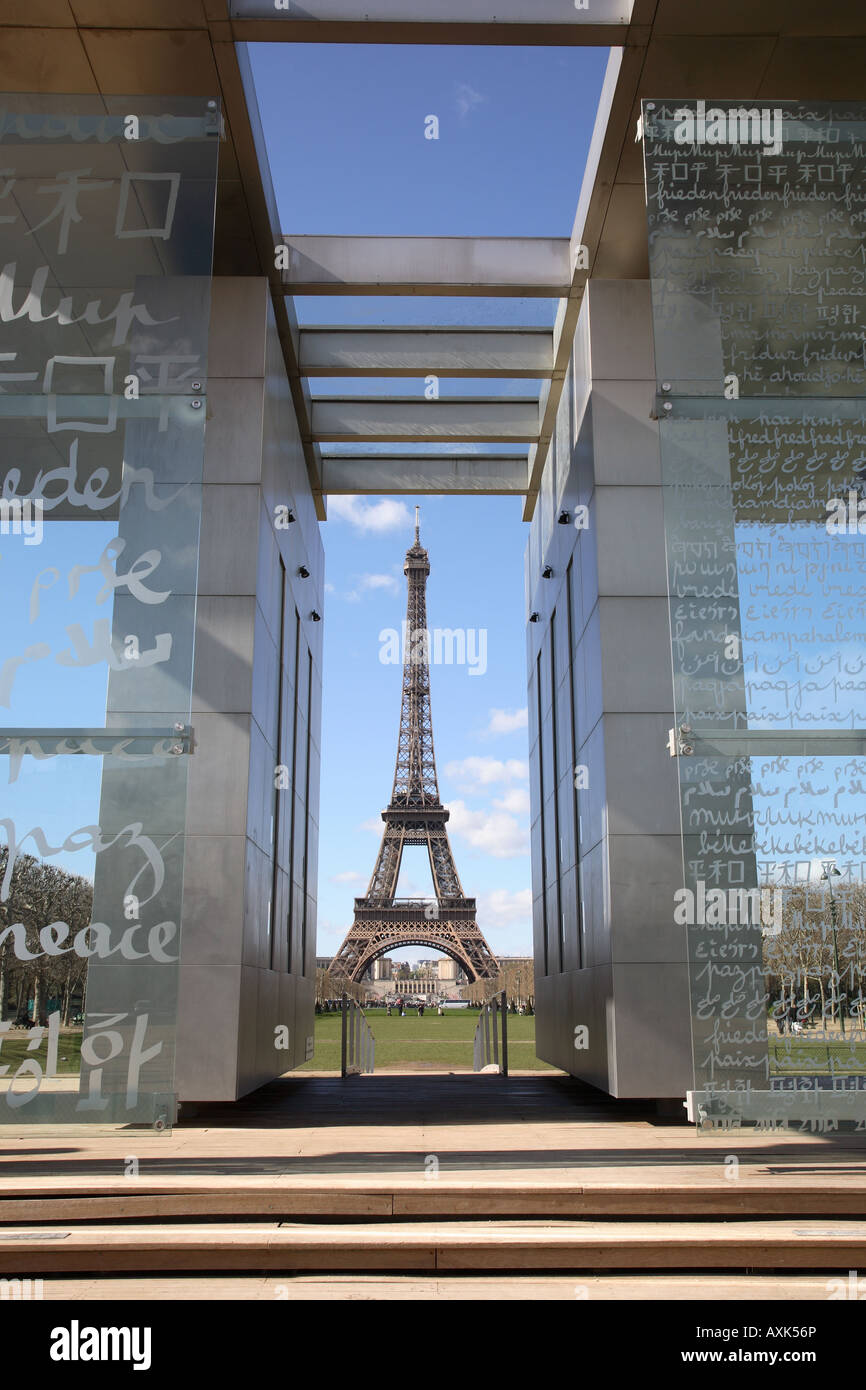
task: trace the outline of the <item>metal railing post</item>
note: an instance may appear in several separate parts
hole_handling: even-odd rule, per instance
[[[374,1069],[375,1051],[375,1040],[361,1006],[344,992],[341,999],[341,1077],[366,1073],[372,1073]]]
[[[493,1048],[491,1061],[499,1068],[500,1061],[499,1052],[499,1023],[497,1005],[495,997],[490,1002],[490,1010],[492,1030],[492,1038]]]
[[[507,1027],[507,1006],[506,991],[503,990],[501,996],[502,1028],[502,1058],[501,1073],[504,1077],[508,1078],[508,1050]]]

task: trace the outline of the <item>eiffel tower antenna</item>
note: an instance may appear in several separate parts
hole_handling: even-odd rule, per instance
[[[365,897],[355,898],[354,921],[330,967],[332,979],[358,981],[377,957],[404,946],[421,945],[443,952],[457,962],[472,981],[496,977],[499,967],[476,923],[476,899],[465,897],[453,858],[446,827],[450,812],[440,802],[435,762],[430,697],[429,637],[426,616],[426,581],[431,569],[427,551],[420,545],[420,509],[416,506],[414,545],[405,554],[404,573],[407,578],[407,615],[405,624],[401,711],[395,772],[391,800],[381,816],[385,824],[379,852]],[[435,894],[433,899],[399,899],[395,897],[404,848],[419,845],[427,848]]]

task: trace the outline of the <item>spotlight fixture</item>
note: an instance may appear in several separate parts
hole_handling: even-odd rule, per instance
[[[553,573],[552,567],[549,565],[545,565],[542,571],[542,578],[548,579],[552,577]]]
[[[311,610],[310,617],[313,622],[317,622],[321,621],[321,615],[315,610]]]
[[[309,570],[305,566],[301,565],[298,569],[298,573],[299,577],[304,578],[309,577]]]
[[[569,524],[570,520],[570,516],[567,510],[562,510],[559,515],[558,520],[558,524],[565,525]]]
[[[534,623],[538,622],[540,617],[539,613],[534,611],[530,614],[529,619],[530,622]]]

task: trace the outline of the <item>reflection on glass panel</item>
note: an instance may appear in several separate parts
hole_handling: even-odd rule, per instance
[[[861,969],[866,893],[866,614],[866,435],[862,226],[866,210],[866,107],[774,103],[772,109],[692,102],[657,103],[644,111],[651,269],[676,710],[670,748],[679,760],[685,882],[674,910],[688,937],[697,1113],[718,1124],[755,1123],[826,1130],[866,1122],[866,1040]]]
[[[216,102],[198,99],[15,96],[0,98],[2,261],[0,273],[0,575],[4,616],[0,652],[0,1121],[137,1119],[165,1124],[173,1119],[174,1049],[188,759],[195,747],[190,718],[216,164],[220,127]]]

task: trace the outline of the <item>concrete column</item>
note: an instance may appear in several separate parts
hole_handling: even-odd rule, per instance
[[[616,1096],[680,1096],[691,1084],[691,1039],[685,930],[673,922],[674,891],[683,884],[677,768],[666,749],[666,734],[674,719],[658,425],[651,418],[655,390],[649,288],[646,282],[590,281],[527,553],[527,603],[539,620],[528,625],[537,1028],[540,1056]],[[557,871],[552,871],[551,817],[559,835]],[[540,577],[545,564],[554,571],[550,580]]]
[[[313,1031],[322,625],[310,616],[323,613],[323,554],[265,280],[228,277],[214,280],[192,716],[197,746],[190,765],[178,1034],[178,1088],[181,1100],[232,1100],[305,1061]]]

